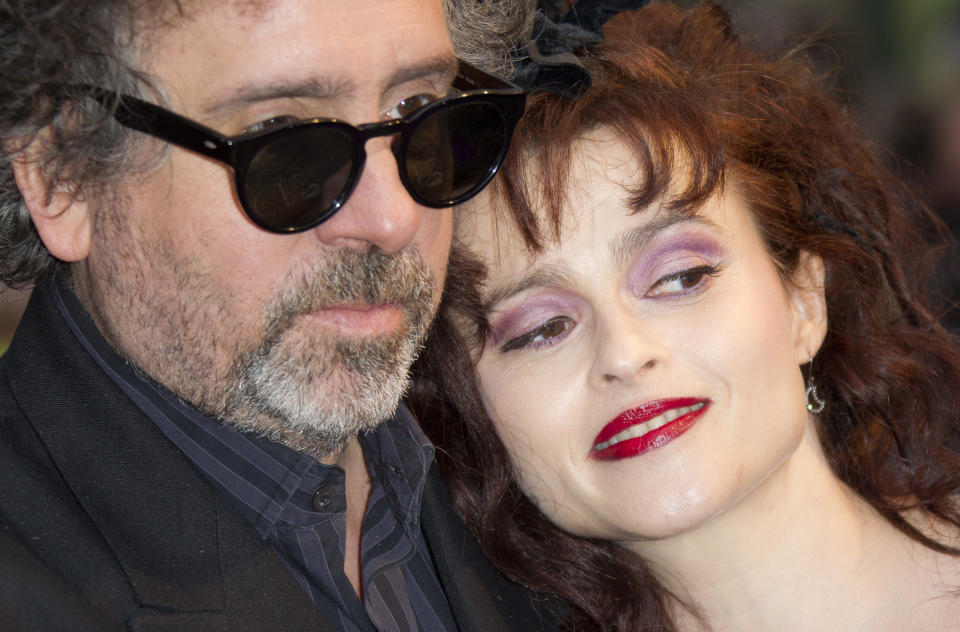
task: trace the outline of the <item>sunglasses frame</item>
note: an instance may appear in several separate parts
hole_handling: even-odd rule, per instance
[[[82,87],[86,92],[105,105],[114,105],[113,117],[122,125],[225,164],[234,170],[234,188],[246,216],[259,227],[274,233],[295,233],[311,229],[328,219],[340,209],[354,191],[365,164],[365,143],[373,138],[400,134],[400,141],[393,146],[401,180],[406,190],[418,204],[435,208],[449,207],[470,199],[486,186],[498,170],[507,152],[514,129],[524,110],[526,95],[522,89],[460,60],[452,88],[455,92],[421,107],[404,117],[355,126],[336,119],[318,118],[295,121],[259,132],[228,136],[184,116],[143,100],[96,87]],[[245,185],[248,168],[253,159],[262,148],[278,139],[317,127],[334,127],[347,134],[353,141],[354,152],[351,170],[342,191],[330,206],[306,224],[290,226],[270,223],[256,216],[248,199]],[[484,176],[475,186],[459,196],[439,203],[422,198],[416,191],[407,174],[405,155],[413,131],[428,117],[447,108],[480,103],[492,104],[501,117],[505,131],[499,152]]]

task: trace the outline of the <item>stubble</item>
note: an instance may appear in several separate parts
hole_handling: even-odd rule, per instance
[[[290,447],[323,458],[337,455],[347,441],[358,433],[375,427],[394,411],[408,384],[408,371],[425,338],[437,301],[435,279],[422,256],[412,248],[396,254],[348,249],[326,250],[286,275],[258,315],[242,314],[240,304],[214,275],[195,262],[196,255],[141,231],[118,210],[123,201],[114,200],[97,214],[96,232],[101,254],[73,271],[78,293],[109,343],[151,380],[209,416],[242,430],[267,436]],[[308,313],[347,303],[392,304],[403,308],[402,322],[393,332],[370,338],[347,335],[337,329],[308,322]]]

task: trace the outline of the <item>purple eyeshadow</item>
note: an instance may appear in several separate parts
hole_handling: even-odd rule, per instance
[[[680,270],[666,270],[662,269],[664,261],[674,254],[699,256],[703,258],[705,263],[716,264],[724,252],[717,240],[701,235],[682,232],[668,237],[661,243],[656,243],[652,251],[643,253],[630,276],[631,289],[637,291],[637,286],[655,282],[657,277]]]
[[[575,311],[574,301],[551,294],[531,297],[520,301],[516,306],[504,310],[491,320],[491,327],[489,339],[493,345],[499,346],[510,339],[532,330],[552,318],[559,315],[572,315]]]

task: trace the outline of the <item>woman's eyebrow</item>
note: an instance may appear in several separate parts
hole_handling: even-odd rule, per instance
[[[717,224],[708,218],[685,211],[662,212],[651,221],[623,232],[614,239],[610,246],[611,255],[618,264],[626,265],[658,234],[666,229],[679,223],[687,222],[718,229]],[[488,313],[500,304],[517,294],[532,288],[545,287],[570,287],[573,283],[572,269],[564,261],[532,268],[530,272],[511,282],[494,287],[483,304],[484,311]]]
[[[549,287],[563,287],[568,286],[572,283],[569,265],[563,263],[547,264],[533,270],[514,281],[494,288],[483,304],[484,312],[488,313],[498,305],[515,295],[532,288]]]
[[[716,223],[701,215],[697,215],[685,210],[662,212],[649,222],[627,230],[620,234],[610,245],[610,255],[616,263],[622,266],[628,265],[659,233],[677,224],[687,222],[712,228],[719,229]]]

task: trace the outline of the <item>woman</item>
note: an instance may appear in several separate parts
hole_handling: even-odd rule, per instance
[[[742,45],[721,9],[709,4],[690,11],[660,4],[614,18],[586,60],[594,86],[576,103],[548,95],[532,96],[498,187],[458,216],[457,241],[445,302],[420,365],[411,398],[437,444],[456,502],[495,563],[516,580],[571,603],[569,627],[586,630],[941,630],[960,622],[960,351],[922,299],[936,221],[897,181],[800,59],[767,60]]]

